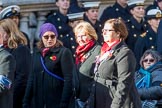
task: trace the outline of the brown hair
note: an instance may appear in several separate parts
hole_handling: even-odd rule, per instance
[[[40,42],[39,40],[36,45],[37,45],[38,49],[44,48],[45,47],[43,42],[41,38]],[[53,47],[56,47],[63,46],[63,43],[59,40],[57,38],[56,43]]]
[[[77,34],[82,30],[84,30],[86,33],[87,34],[93,39],[98,40],[98,38],[97,34],[95,30],[90,23],[86,22],[87,21],[84,21],[80,22],[74,29],[75,37],[76,39]]]
[[[0,26],[6,33],[8,37],[7,43],[9,48],[17,48],[18,47],[18,43],[19,44],[27,45],[27,40],[25,36],[24,36],[22,32],[21,33],[19,29],[18,28],[18,27],[14,21],[8,18],[6,19],[4,19],[0,21]]]
[[[126,26],[123,20],[121,19],[117,19],[113,18],[115,19],[110,19],[105,22],[105,24],[110,23],[108,24],[112,24],[113,28],[114,28],[115,32],[119,32],[120,33],[120,37],[122,40],[126,39],[128,35],[128,31]]]

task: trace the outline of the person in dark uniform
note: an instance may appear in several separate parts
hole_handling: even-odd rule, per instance
[[[128,3],[130,14],[131,12],[132,16],[126,23],[128,31],[128,36],[126,40],[126,43],[131,50],[134,51],[134,46],[136,42],[138,36],[146,31],[147,26],[144,21],[144,19],[143,21],[145,13],[144,4],[144,0],[130,0]]]
[[[70,49],[72,53],[74,48],[73,43],[75,39],[74,40],[74,36],[73,38],[69,33],[71,30],[71,28],[68,24],[68,19],[67,15],[70,4],[70,0],[56,0],[56,5],[58,8],[58,10],[52,14],[50,15],[49,16],[45,22],[46,23],[51,23],[56,26],[56,28],[58,32],[58,39],[62,41],[64,46]]]
[[[103,28],[102,24],[101,23],[98,19],[98,15],[100,2],[84,2],[83,4],[85,11],[84,17],[84,21],[86,21],[90,23],[94,28],[98,36],[98,40],[96,40],[100,43],[98,44],[103,44],[102,27]]]
[[[75,34],[74,34],[73,30],[82,20],[83,22],[83,16],[84,12],[82,8],[77,5],[77,0],[71,0],[76,2],[75,3],[75,4],[70,5],[69,12],[67,15],[69,20],[69,22],[68,23],[71,28],[70,32],[69,33],[71,37],[72,37],[74,38],[70,38],[72,39],[70,40],[74,42],[68,42],[72,45],[69,46],[72,46],[71,49],[74,59],[75,57],[75,52],[77,45],[75,38]]]
[[[102,23],[103,25],[105,21],[111,18],[121,18],[125,21],[127,21],[131,16],[131,15],[128,10],[127,1],[129,0],[116,0],[116,1],[113,6],[109,6],[106,8],[104,10],[100,18],[100,20]]]
[[[147,14],[148,10],[153,9],[157,9],[162,10],[162,0],[154,0],[153,3],[153,4],[147,6],[146,8],[146,12]]]
[[[0,13],[0,19],[4,19],[9,18],[13,20],[19,28],[20,20],[20,7],[17,5],[11,5],[3,9]],[[29,38],[27,34],[21,31],[23,33],[27,40],[28,47],[30,48],[30,42]]]
[[[157,37],[157,50],[162,56],[162,43],[161,45],[162,41],[162,20],[161,20],[158,28]]]
[[[149,28],[146,32],[139,36],[136,42],[134,50],[135,56],[137,60],[137,70],[140,66],[139,63],[140,59],[145,51],[148,49],[152,49],[156,50],[157,33],[157,31],[159,24],[161,17],[162,19],[161,11],[158,9],[152,9],[148,11],[146,17],[147,21],[149,25],[149,27],[147,28]]]

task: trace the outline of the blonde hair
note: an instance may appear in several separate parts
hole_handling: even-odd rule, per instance
[[[11,19],[7,18],[8,19],[4,19],[0,21],[0,26],[6,33],[8,37],[7,43],[9,48],[13,49],[11,48],[17,48],[18,47],[18,43],[19,44],[27,45],[27,40],[25,36],[24,36],[22,32],[21,33],[19,29],[18,28],[18,27],[15,22]]]
[[[81,31],[84,30],[87,35],[88,35],[93,39],[98,40],[98,38],[97,34],[95,30],[90,23],[83,21],[81,22],[74,28],[75,38],[77,38],[77,34]]]

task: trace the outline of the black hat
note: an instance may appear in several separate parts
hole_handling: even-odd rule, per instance
[[[147,20],[152,19],[162,18],[162,14],[160,10],[158,9],[152,9],[148,10],[148,11],[145,17],[146,17]]]
[[[9,6],[3,9],[2,10],[0,13],[0,19],[3,19],[8,18],[12,16],[19,16],[20,14],[20,7],[16,5],[12,5],[10,6]]]

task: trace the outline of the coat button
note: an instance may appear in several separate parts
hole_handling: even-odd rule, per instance
[[[70,38],[71,42],[73,39],[74,38]]]
[[[150,37],[149,40],[152,40],[152,37]]]
[[[151,46],[151,49],[154,49],[154,46]]]
[[[76,46],[72,46],[72,49],[76,48],[74,47]]]
[[[130,26],[134,29],[135,28],[134,25]]]
[[[137,35],[135,34],[132,36],[137,37]]]
[[[60,18],[57,18],[57,21],[60,21]]]
[[[57,28],[62,29],[62,27],[60,26]]]
[[[63,36],[61,33],[60,37],[62,38]]]

